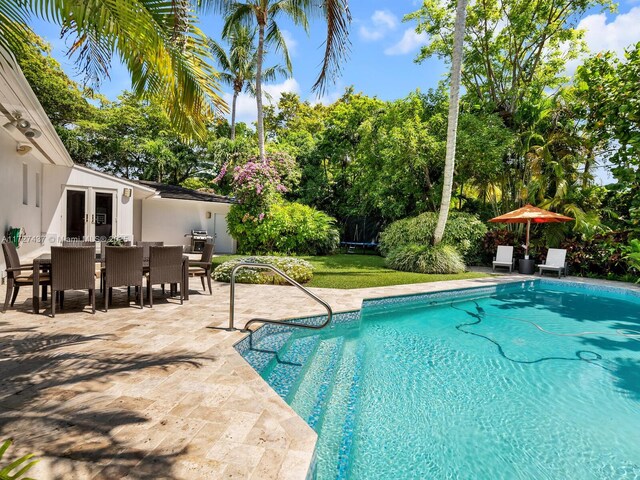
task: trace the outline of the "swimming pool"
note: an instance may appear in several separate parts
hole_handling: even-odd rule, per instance
[[[312,475],[316,479],[528,479],[640,479],[640,297],[636,292],[542,279],[505,285],[365,301],[361,311],[339,314],[328,328],[315,331],[268,325],[236,345],[245,358],[319,435]]]

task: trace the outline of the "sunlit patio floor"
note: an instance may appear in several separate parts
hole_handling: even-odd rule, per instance
[[[125,291],[114,293],[114,304],[106,314],[99,296],[97,314],[91,315],[83,293],[66,294],[65,310],[50,318],[48,301],[46,314],[31,315],[30,291],[21,291],[15,308],[0,316],[0,439],[15,438],[8,457],[34,452],[41,461],[28,474],[37,479],[137,479],[141,478],[198,479],[244,478],[267,479],[305,479],[312,457],[317,436],[234,350],[233,345],[246,334],[207,327],[228,325],[229,285],[214,283],[213,295],[203,294],[198,279],[191,280],[191,299],[182,306],[177,299],[169,299],[156,290],[154,308],[127,306]],[[239,327],[255,316],[280,319],[324,312],[300,292],[291,287],[238,285],[237,290],[237,316]],[[503,276],[456,281],[354,290],[313,289],[338,311],[360,309],[362,299],[513,281],[519,276]],[[2,300],[6,291],[2,285],[0,292]]]

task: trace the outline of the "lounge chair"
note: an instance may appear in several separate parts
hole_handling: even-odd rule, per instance
[[[540,275],[541,277],[545,271],[557,272],[559,279],[564,273],[565,277],[567,273],[566,254],[566,249],[559,249],[549,248],[547,254],[546,259],[544,264],[536,265],[539,269]]]
[[[495,272],[496,267],[504,267],[509,269],[509,273],[511,273],[513,269],[513,246],[501,246],[503,245],[497,247],[497,252],[492,265],[493,267],[493,271]]]

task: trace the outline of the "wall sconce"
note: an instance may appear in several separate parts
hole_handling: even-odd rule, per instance
[[[32,146],[25,143],[18,142],[16,145],[16,151],[18,155],[25,155],[31,151],[33,147]]]
[[[206,217],[207,219],[211,219],[212,217],[212,213],[208,211],[207,213],[206,211]]]
[[[123,191],[123,197],[128,198],[130,198],[132,195],[132,189],[130,188],[124,188]]]

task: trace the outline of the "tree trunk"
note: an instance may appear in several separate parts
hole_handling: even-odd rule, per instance
[[[231,140],[235,140],[236,132],[236,108],[237,100],[239,93],[238,91],[234,89],[234,93],[232,102],[231,119],[231,129],[230,138]]]
[[[260,161],[266,161],[264,127],[262,88],[262,74],[264,50],[265,22],[259,22],[259,37],[257,55],[256,80],[256,89],[257,115],[257,130]]]
[[[445,162],[442,197],[437,225],[435,231],[433,242],[435,246],[440,243],[443,237],[450,207],[454,174],[456,141],[459,110],[459,99],[461,76],[466,13],[467,0],[458,0],[457,4],[452,58],[451,75],[450,94]]]

